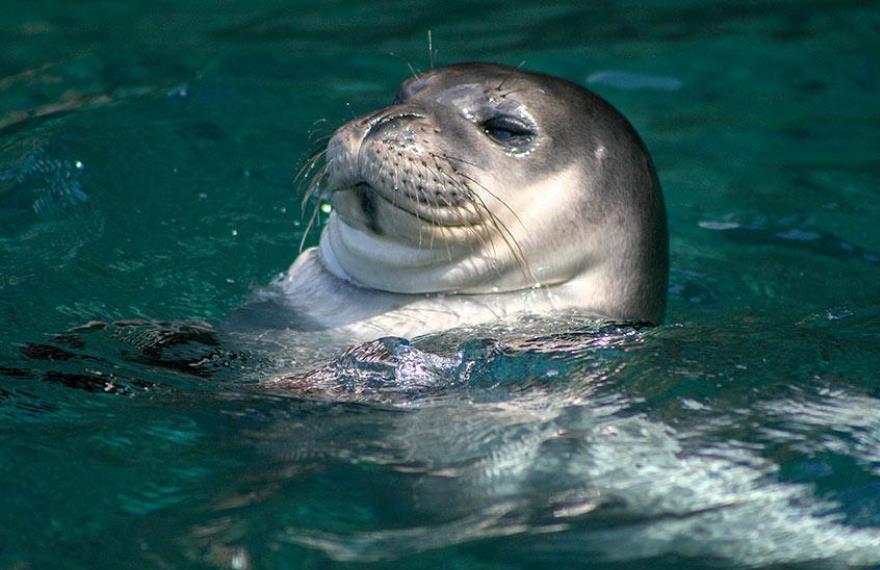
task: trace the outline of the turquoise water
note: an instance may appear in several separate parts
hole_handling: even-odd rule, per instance
[[[45,568],[546,568],[824,567],[880,564],[880,206],[879,5],[875,2],[624,3],[452,4],[329,2],[193,2],[0,2],[0,469],[0,569]],[[429,27],[440,64],[484,59],[562,76],[594,89],[627,114],[653,154],[666,197],[672,241],[668,323],[654,329],[601,326],[561,317],[506,330],[492,327],[360,346],[338,357],[312,336],[260,339],[239,352],[217,344],[202,322],[215,324],[290,265],[305,229],[292,176],[320,137],[353,116],[389,103],[409,67],[427,68]],[[255,383],[283,371],[321,388],[317,396],[263,391]]]

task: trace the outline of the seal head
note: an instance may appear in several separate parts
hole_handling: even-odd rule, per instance
[[[334,209],[321,237],[319,257],[323,266],[335,276],[363,288],[397,294],[501,294],[548,286],[561,295],[562,305],[586,310],[604,318],[660,322],[665,310],[668,267],[668,241],[661,189],[647,151],[631,124],[607,102],[582,87],[562,79],[492,64],[470,63],[435,69],[404,82],[391,106],[352,120],[337,131],[328,144],[326,179]]]

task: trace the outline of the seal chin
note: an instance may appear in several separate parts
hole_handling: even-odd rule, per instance
[[[380,291],[405,294],[446,293],[465,290],[488,272],[488,260],[473,257],[471,248],[467,242],[456,243],[436,240],[437,247],[421,247],[374,233],[348,224],[334,211],[321,235],[319,248],[323,264],[327,270],[335,276],[361,286]]]

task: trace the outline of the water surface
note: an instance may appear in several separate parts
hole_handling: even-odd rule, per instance
[[[877,2],[642,2],[491,4],[394,2],[386,8],[346,1],[312,4],[190,1],[0,3],[0,344],[0,568],[319,568],[355,565],[382,568],[575,568],[825,567],[880,564],[880,291],[878,48],[880,21]],[[354,115],[388,104],[410,69],[428,67],[426,30],[431,28],[439,64],[483,59],[559,75],[594,89],[623,111],[643,136],[656,162],[669,210],[672,268],[668,323],[654,329],[601,325],[571,316],[362,345],[343,353],[285,352],[289,337],[268,338],[234,351],[205,332],[290,265],[305,230],[293,175],[321,138]],[[256,383],[279,372],[321,389],[309,394],[260,390]],[[328,347],[312,336],[290,342],[316,349]]]

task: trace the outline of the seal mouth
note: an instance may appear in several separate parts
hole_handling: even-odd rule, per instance
[[[473,226],[480,223],[482,219],[470,219],[461,208],[432,202],[425,195],[421,199],[403,193],[396,188],[390,197],[384,192],[365,181],[360,181],[332,191],[332,193],[353,192],[358,201],[368,227],[376,233],[380,234],[384,233],[379,226],[378,215],[380,204],[386,205],[411,216],[422,222],[429,223],[433,225],[452,228]]]

